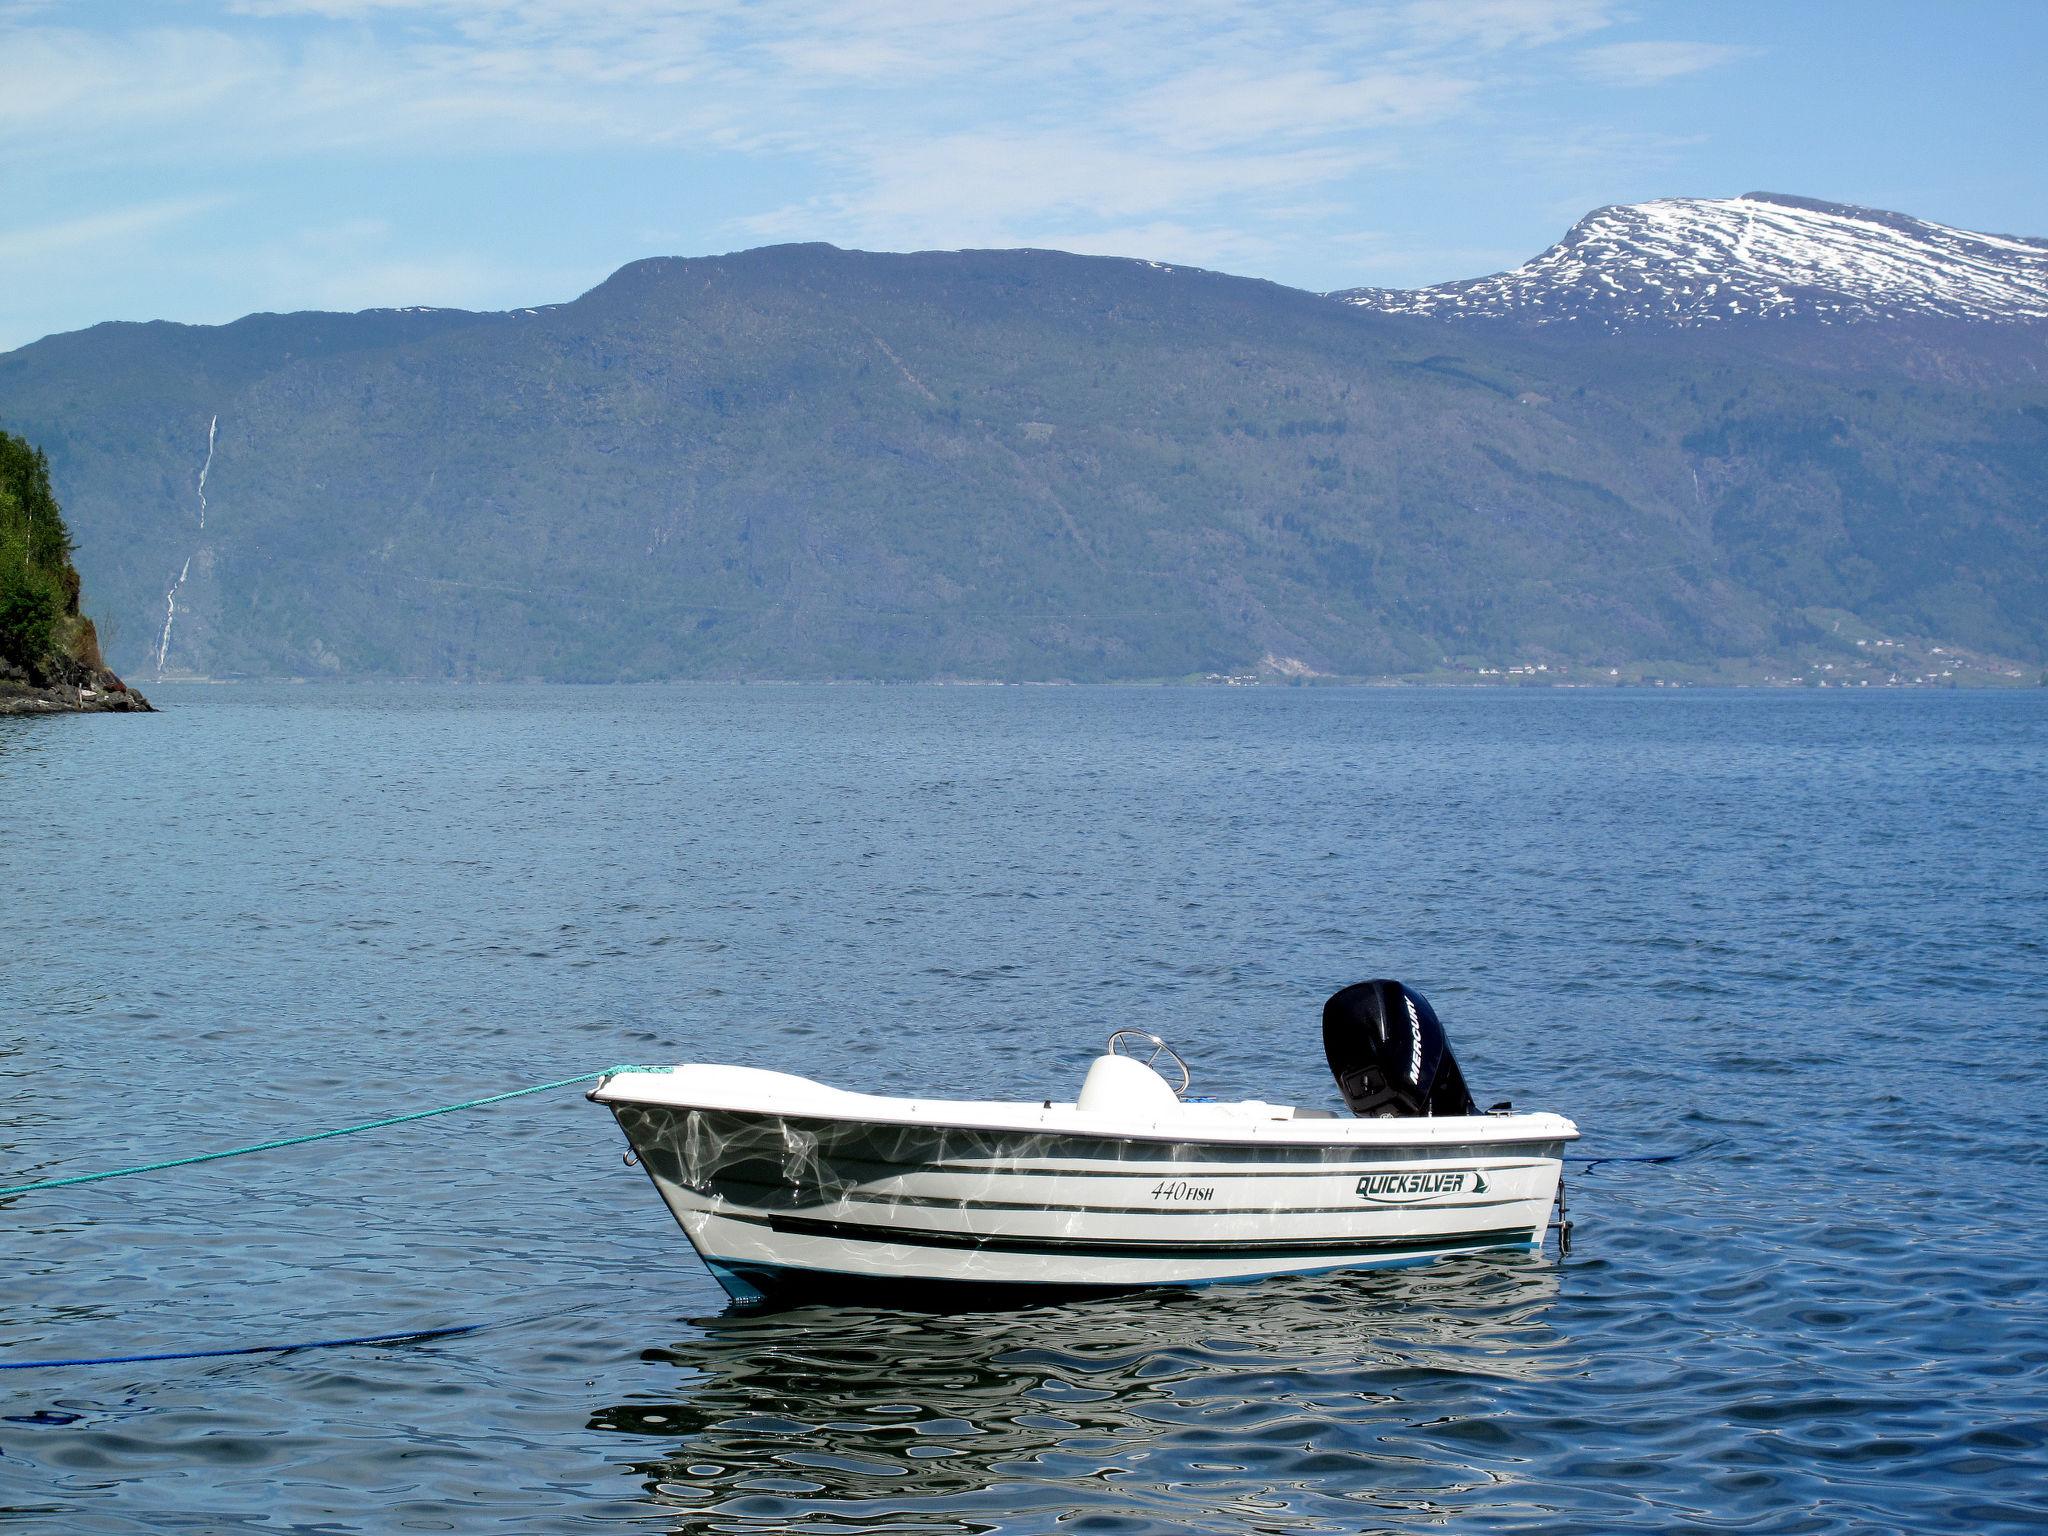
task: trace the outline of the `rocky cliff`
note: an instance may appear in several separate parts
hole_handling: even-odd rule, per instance
[[[25,441],[0,432],[0,714],[150,710],[149,704],[103,664],[96,626],[80,609],[80,577],[71,560],[72,541],[50,486],[46,458]]]

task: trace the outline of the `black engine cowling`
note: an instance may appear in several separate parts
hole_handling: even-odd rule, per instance
[[[1323,1011],[1323,1037],[1329,1066],[1350,1109],[1360,1117],[1471,1115],[1477,1111],[1437,1015],[1423,996],[1398,981],[1382,979],[1348,985],[1328,999]]]

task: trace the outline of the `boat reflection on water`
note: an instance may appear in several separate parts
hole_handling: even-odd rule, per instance
[[[1040,1530],[1083,1513],[1100,1519],[1090,1529],[1259,1528],[1347,1531],[1414,1520],[1435,1523],[1476,1493],[1494,1499],[1517,1460],[1508,1429],[1492,1421],[1501,1388],[1570,1378],[1585,1364],[1544,1319],[1560,1280],[1551,1262],[1471,1257],[1416,1270],[1291,1279],[1195,1292],[1156,1291],[1022,1311],[930,1314],[817,1307],[707,1319],[700,1334],[646,1354],[677,1367],[674,1395],[605,1407],[591,1427],[649,1439],[648,1455],[633,1459],[653,1500],[678,1512],[677,1529],[800,1529]]]

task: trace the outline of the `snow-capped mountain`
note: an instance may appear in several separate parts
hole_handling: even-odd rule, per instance
[[[1560,243],[1518,268],[1500,274],[1411,290],[1360,288],[1330,294],[1335,300],[1389,313],[1455,318],[1509,319],[1532,324],[1574,323],[1608,329],[1651,324],[1698,327],[1761,318],[1804,318],[1832,324],[1924,317],[2007,323],[2048,321],[2048,241],[1969,232],[1894,213],[1776,194],[1752,193],[1729,199],[1669,199],[1599,209],[1578,222]]]

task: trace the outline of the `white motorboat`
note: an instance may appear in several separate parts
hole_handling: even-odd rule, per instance
[[[914,1289],[968,1287],[1065,1293],[1248,1280],[1281,1274],[1408,1265],[1461,1253],[1541,1250],[1553,1207],[1561,1207],[1562,1150],[1579,1132],[1556,1113],[1478,1112],[1430,1004],[1398,981],[1373,981],[1342,989],[1324,1007],[1325,1050],[1352,1117],[1320,1109],[1187,1098],[1188,1067],[1161,1039],[1135,1030],[1117,1030],[1072,1101],[974,1101],[888,1097],[845,1090],[779,1071],[711,1064],[617,1071],[587,1095],[612,1109],[636,1157],[699,1255],[732,1297],[750,1302],[795,1293],[902,1300]]]

